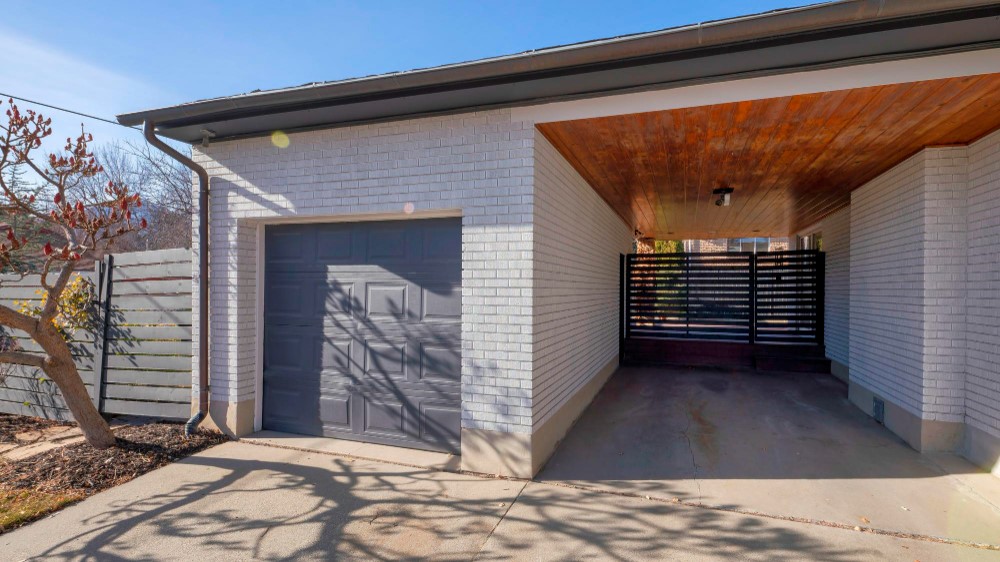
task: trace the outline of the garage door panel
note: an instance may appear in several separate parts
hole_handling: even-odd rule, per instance
[[[456,383],[460,383],[461,373],[461,359],[460,352],[452,347],[429,342],[420,343],[419,368],[420,378],[424,380],[432,380]]]
[[[333,228],[318,227],[316,233],[316,257],[319,264],[357,263],[358,259],[355,243],[355,233],[353,229]]]
[[[373,263],[400,261],[405,261],[411,254],[406,233],[407,229],[404,223],[388,225],[381,225],[370,229],[368,233],[367,256],[369,261]]]
[[[319,339],[321,351],[320,356],[320,363],[319,367],[322,372],[340,374],[346,376],[352,375],[352,350],[354,343],[352,339],[324,337]]]
[[[297,389],[276,387],[265,383],[266,391],[264,397],[264,409],[271,422],[294,422],[298,421],[298,414],[299,410],[296,406],[299,401],[299,396],[300,392]]]
[[[267,428],[450,451],[457,451],[460,426],[461,335],[461,230],[458,218],[360,223],[285,225],[265,229],[265,350],[264,421]]]
[[[336,393],[331,392],[323,394],[320,398],[319,416],[323,426],[332,429],[339,429],[345,431],[350,431],[352,414],[352,395],[349,393]]]
[[[285,229],[287,230],[269,232],[266,242],[267,246],[267,258],[269,262],[279,264],[292,264],[304,262],[310,255],[310,246],[313,242],[306,232],[296,229]]]
[[[407,309],[408,285],[404,283],[366,283],[366,303],[365,308],[367,317],[378,320],[383,318],[399,320],[405,318]]]
[[[423,286],[421,292],[421,306],[420,319],[425,320],[437,319],[454,320],[461,321],[461,292],[459,284],[431,284]]]
[[[461,249],[461,236],[455,236],[453,229],[446,225],[434,225],[425,229],[422,239],[421,256],[423,260],[444,263],[450,262],[455,263],[460,263]]]
[[[364,374],[367,378],[381,379],[386,378],[405,380],[407,371],[408,356],[408,344],[400,343],[366,340],[364,343],[365,347]]]
[[[315,366],[313,361],[314,351],[314,342],[293,332],[287,332],[271,328],[265,330],[265,347],[264,352],[265,370],[272,368],[280,369],[286,371],[294,371],[305,372],[310,370]]]
[[[408,436],[406,430],[406,408],[402,402],[379,396],[365,396],[364,401],[364,433],[373,434],[403,438]]]
[[[265,293],[265,298],[269,304],[269,312],[271,316],[288,316],[295,318],[304,315],[311,315],[313,307],[310,298],[310,291],[306,290],[302,281],[289,279],[285,280],[278,279],[268,286]]]
[[[356,282],[352,281],[332,279],[315,282],[313,289],[315,297],[314,302],[319,303],[316,311],[321,317],[325,318],[330,316],[346,318],[350,317],[361,307],[356,298]]]
[[[420,407],[421,411],[420,419],[420,436],[422,440],[441,444],[445,446],[451,445],[457,447],[460,441],[461,410],[451,405],[432,402],[423,402]]]

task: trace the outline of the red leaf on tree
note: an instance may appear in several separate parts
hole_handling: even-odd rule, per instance
[[[53,249],[51,245],[51,243],[47,242],[43,248],[43,252],[45,256],[49,256],[53,253]]]
[[[61,194],[57,193],[54,197],[54,203],[58,204],[61,202],[62,198]]]

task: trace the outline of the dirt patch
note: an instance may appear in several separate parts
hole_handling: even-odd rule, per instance
[[[33,417],[8,414],[0,414],[0,444],[19,444],[23,442],[16,440],[16,435],[31,432],[39,432],[48,428],[59,426],[70,427],[76,426],[74,422],[66,422]]]
[[[0,498],[6,498],[0,504],[0,521],[4,518],[5,502],[8,510],[24,510],[26,503],[37,507],[34,514],[26,513],[19,518],[11,517],[14,522],[9,527],[0,524],[0,532],[37,518],[72,502],[131,480],[138,476],[227,440],[221,433],[199,429],[191,438],[184,438],[182,424],[154,423],[115,428],[118,445],[101,451],[85,443],[79,443],[44,452],[23,460],[0,463]]]

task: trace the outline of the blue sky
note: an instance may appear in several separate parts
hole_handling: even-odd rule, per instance
[[[5,50],[0,61],[0,91],[110,118],[118,113],[237,93],[437,65],[753,13],[805,3],[793,0],[639,1],[465,1],[240,1],[174,0],[167,2],[108,1],[76,2],[10,0],[0,8],[0,38]],[[108,125],[85,123],[98,139],[140,138],[138,133]],[[64,139],[81,121],[79,117],[54,113],[57,135]]]

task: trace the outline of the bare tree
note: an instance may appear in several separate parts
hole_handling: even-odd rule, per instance
[[[151,226],[147,229],[129,233],[115,242],[117,251],[135,251],[187,247],[191,246],[191,220],[194,209],[192,195],[192,182],[190,171],[160,152],[152,150],[147,144],[121,143],[117,142],[94,149],[95,156],[105,169],[102,173],[84,181],[89,191],[99,191],[107,181],[129,185],[133,191],[141,196],[145,204],[141,212]]]
[[[146,228],[148,219],[137,217],[142,204],[140,196],[132,192],[126,183],[108,180],[102,189],[94,190],[89,180],[106,172],[88,148],[92,138],[81,129],[81,136],[67,140],[63,153],[51,154],[39,163],[34,154],[51,133],[50,120],[31,110],[21,111],[10,99],[6,124],[0,122],[0,212],[4,216],[24,216],[62,238],[57,245],[48,240],[41,249],[40,280],[45,302],[36,313],[26,313],[0,304],[0,327],[25,333],[44,351],[40,355],[12,349],[0,352],[0,362],[39,368],[57,385],[68,407],[90,445],[103,449],[115,444],[114,434],[91,401],[76,366],[67,341],[55,323],[64,294],[79,260],[86,254],[105,250],[115,239]],[[27,234],[8,225],[5,234],[6,241],[0,242],[0,270],[25,275],[23,255],[32,248]],[[37,191],[8,184],[4,172],[9,166],[24,165],[41,187]]]

